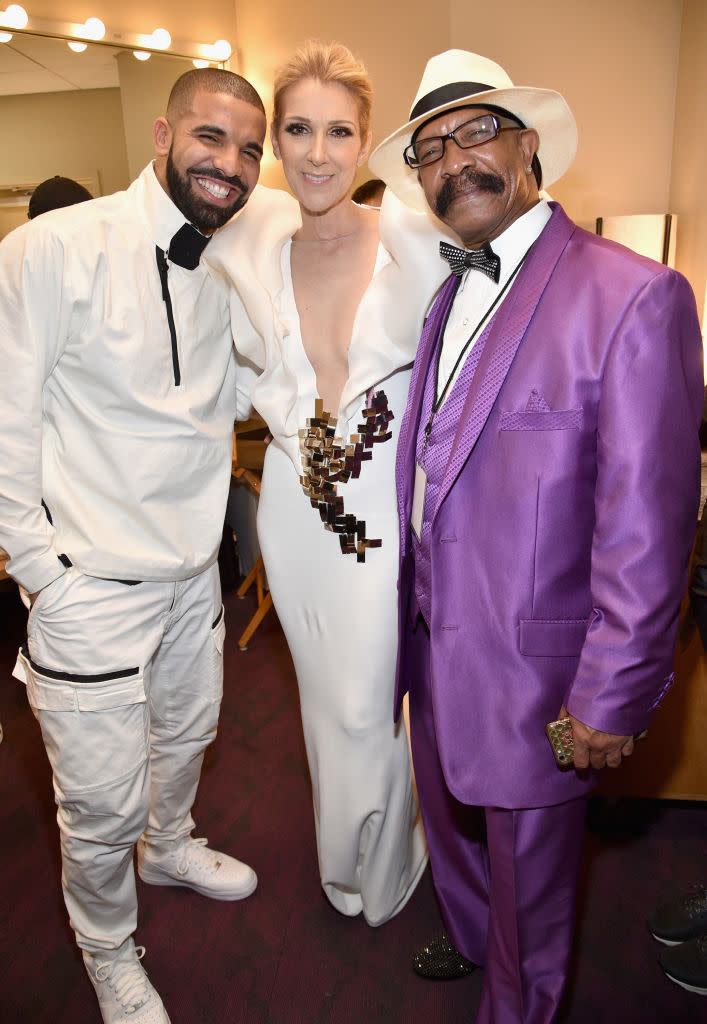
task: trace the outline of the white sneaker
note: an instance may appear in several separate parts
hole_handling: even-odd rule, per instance
[[[138,875],[148,884],[190,887],[204,896],[222,900],[238,900],[249,896],[257,886],[257,874],[247,865],[228,855],[209,849],[205,838],[196,839],[189,837],[167,849],[148,844],[142,837],[138,843]]]
[[[170,1020],[159,995],[150,982],[140,962],[145,952],[145,947],[135,947],[133,939],[128,939],[118,951],[102,951],[98,953],[83,952],[84,963],[97,995],[104,1024],[120,1024],[124,1022],[131,1024],[170,1024]]]

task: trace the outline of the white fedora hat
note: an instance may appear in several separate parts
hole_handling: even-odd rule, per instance
[[[414,209],[426,210],[427,206],[416,171],[405,164],[403,154],[417,128],[449,109],[471,105],[502,108],[515,116],[527,127],[535,129],[539,137],[538,157],[543,171],[543,185],[550,185],[564,174],[571,164],[577,149],[577,127],[573,116],[564,98],[553,90],[515,86],[503,68],[491,60],[470,52],[454,49],[431,58],[427,64],[407,123],[377,146],[368,161],[371,172],[381,178],[401,200]]]

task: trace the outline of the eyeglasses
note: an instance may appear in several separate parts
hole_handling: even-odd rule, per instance
[[[409,167],[414,169],[434,163],[443,157],[447,140],[452,139],[460,149],[470,149],[486,143],[496,138],[499,133],[505,130],[521,130],[522,125],[514,124],[507,119],[491,114],[484,114],[460,125],[444,136],[435,136],[418,140],[404,149],[404,160]],[[505,121],[509,122],[505,125],[501,124]]]

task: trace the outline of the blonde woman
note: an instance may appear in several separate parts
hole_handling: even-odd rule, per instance
[[[405,405],[411,364],[426,302],[437,282],[422,270],[430,234],[397,224],[395,200],[389,217],[392,241],[381,243],[378,212],[352,203],[350,193],[357,169],[366,162],[370,146],[371,87],[364,68],[344,46],[307,43],[276,76],[271,140],[295,199],[268,189],[255,190],[254,207],[219,234],[208,251],[209,263],[229,278],[236,291],[232,305],[234,335],[240,358],[258,372],[250,397],[274,436],[266,454],[258,516],[258,532],[273,599],[290,647],[298,679],[303,727],[312,785],[320,873],[324,891],[336,910],[352,916],[362,912],[370,925],[379,925],[403,908],[424,870],[427,854],[412,786],[408,748],[403,723],[393,723],[393,688],[397,642],[396,601],[398,534],[394,470],[397,435]]]

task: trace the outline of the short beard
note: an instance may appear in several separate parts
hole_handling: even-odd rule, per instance
[[[466,186],[470,184],[480,191],[484,191],[496,195],[503,194],[505,184],[502,178],[495,174],[479,171],[472,168],[465,168],[460,174],[452,178],[448,178],[442,186],[435,199],[435,212],[440,219],[444,219],[452,203],[458,194],[463,192]]]
[[[207,170],[203,168],[188,168],[185,174],[181,175],[174,164],[171,146],[166,165],[166,179],[171,199],[187,220],[203,233],[209,233],[221,227],[239,210],[244,206],[247,198],[247,187],[238,176],[227,177],[221,172],[213,168]],[[200,174],[219,180],[240,190],[240,194],[229,207],[216,207],[194,195],[189,176]]]

